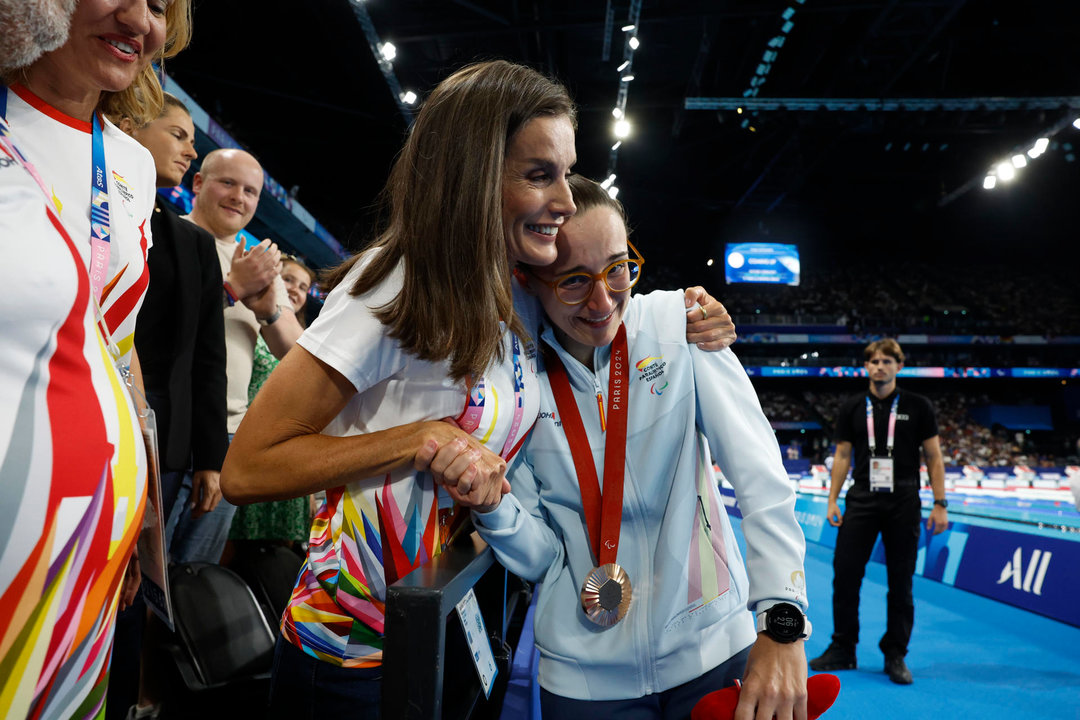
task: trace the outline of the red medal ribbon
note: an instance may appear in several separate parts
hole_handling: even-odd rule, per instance
[[[628,353],[625,326],[620,326],[612,346],[609,377],[609,391],[604,463],[604,482],[602,494],[590,445],[565,368],[554,352],[546,353],[548,377],[570,448],[581,491],[588,534],[598,567],[616,562],[621,522],[626,445],[629,385],[627,381]]]

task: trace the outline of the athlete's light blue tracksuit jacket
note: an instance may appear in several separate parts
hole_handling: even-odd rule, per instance
[[[627,699],[662,691],[699,677],[756,640],[752,610],[783,600],[807,607],[803,570],[804,538],[794,516],[795,499],[775,437],[742,366],[732,351],[704,352],[686,343],[683,293],[666,292],[634,297],[624,317],[630,354],[628,431],[622,521],[617,561],[627,572],[633,586],[633,602],[624,620],[602,629],[589,621],[580,607],[579,590],[593,562],[574,465],[546,375],[542,372],[540,416],[510,475],[513,490],[491,513],[474,513],[475,525],[509,571],[541,583],[535,620],[536,644],[540,652],[539,681],[543,688],[562,697],[590,700]],[[596,396],[601,391],[607,402],[610,347],[595,349],[593,373],[561,348],[548,326],[540,338],[558,352],[567,372],[603,484],[604,436],[601,431]],[[743,517],[749,579],[717,486],[713,458],[736,490]]]

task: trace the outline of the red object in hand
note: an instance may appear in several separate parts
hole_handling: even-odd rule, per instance
[[[694,707],[691,714],[691,720],[732,720],[738,704],[741,686],[737,684],[705,695]],[[807,680],[807,720],[814,720],[823,714],[834,702],[840,690],[840,681],[834,674],[816,674]]]

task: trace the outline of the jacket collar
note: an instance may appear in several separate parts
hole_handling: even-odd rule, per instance
[[[544,317],[542,324],[540,341],[555,351],[565,367],[572,386],[576,389],[582,389],[593,390],[599,377],[599,373],[595,373],[585,366],[562,347],[555,336],[553,327],[548,319]],[[605,369],[610,361],[611,347],[607,346],[594,349],[594,367]]]

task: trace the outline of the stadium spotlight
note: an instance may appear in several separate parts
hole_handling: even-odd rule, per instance
[[[631,36],[628,42],[630,48],[634,50],[638,49],[640,45],[639,39],[635,36]],[[1078,123],[1080,123],[1080,118],[1077,120]],[[1080,127],[1080,124],[1076,126]]]
[[[987,190],[991,190],[996,187],[997,179],[995,175],[989,174],[984,178],[983,184],[983,188]]]
[[[1013,166],[1011,162],[1001,162],[996,166],[997,176],[1004,182],[1008,182],[1014,179],[1016,174]]]
[[[1032,148],[1027,153],[1028,157],[1033,159],[1038,157],[1045,152],[1049,144],[1049,138],[1041,137],[1036,140]]]
[[[626,139],[631,134],[631,123],[626,119],[621,117],[614,125],[614,133],[617,139]]]
[[[611,199],[616,199],[619,192],[619,188],[613,185],[607,189],[609,195]]]
[[[413,105],[417,101],[417,97],[416,93],[410,90],[402,92],[399,96],[402,102],[408,105]]]
[[[385,60],[392,61],[396,56],[396,46],[390,42],[384,42],[379,46],[379,50]]]
[[[602,188],[606,189],[610,188],[613,184],[616,178],[616,174],[612,173],[605,180],[600,183]]]

